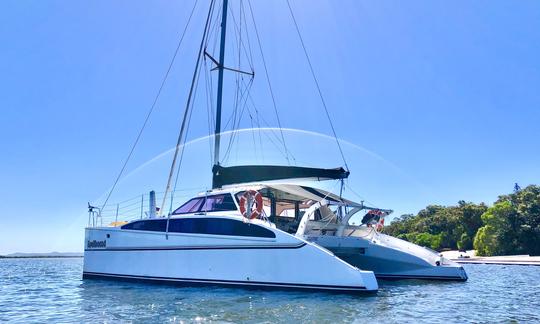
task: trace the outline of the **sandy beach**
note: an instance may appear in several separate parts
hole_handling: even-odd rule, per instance
[[[441,253],[444,257],[451,260],[459,263],[468,264],[490,264],[513,265],[525,265],[540,266],[540,256],[520,255],[497,256],[485,257],[480,256],[476,256],[475,250],[469,250],[465,252],[453,251],[446,251]]]

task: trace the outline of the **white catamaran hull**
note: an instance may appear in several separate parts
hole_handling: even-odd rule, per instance
[[[166,282],[189,285],[206,284],[215,284],[231,286],[253,287],[308,289],[355,292],[360,291],[376,291],[378,287],[374,274],[370,271],[362,271],[350,265],[318,246],[295,237],[276,229],[271,229],[276,235],[276,239],[244,238],[216,235],[181,234],[175,233],[168,234],[145,231],[135,231],[109,227],[105,228],[86,228],[83,278],[108,278]]]
[[[330,250],[337,256],[354,266],[366,270],[372,270],[378,279],[421,279],[465,281],[468,277],[464,269],[458,264],[442,258],[429,250],[397,238],[379,233],[375,240],[352,236],[337,237],[333,236],[314,236],[307,239]]]

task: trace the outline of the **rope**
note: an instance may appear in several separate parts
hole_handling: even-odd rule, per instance
[[[290,4],[289,0],[287,0],[287,4],[292,18],[299,38],[305,55],[313,78],[315,83],[323,106],[325,111],[333,133],[335,139],[341,155],[346,169],[349,170],[342,148],[340,144],[334,127],[331,118],[325,101],[311,62],[305,45],[302,37],[296,20]]]
[[[180,48],[196,7],[198,0],[196,0],[192,9],[189,17],[175,51],[167,70],[162,80],[161,84],[152,104],[150,109],[147,114],[143,124],[141,128],[119,173],[115,180],[113,185],[110,190],[102,206],[103,207],[106,205],[125,169],[139,141],[159,98],[165,83],[168,77]]]

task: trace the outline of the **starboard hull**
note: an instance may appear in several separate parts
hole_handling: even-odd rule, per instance
[[[331,251],[337,256],[352,265],[361,269],[373,271],[378,279],[394,280],[403,279],[443,280],[452,281],[466,281],[468,278],[466,273],[462,266],[447,260],[437,265],[436,259],[440,258],[435,253],[429,252],[430,256],[426,257],[428,251],[420,247],[407,242],[399,249],[394,246],[388,246],[378,241],[374,241],[358,237],[326,237],[323,236],[309,239],[326,248]],[[384,238],[386,244],[390,242],[397,246],[403,241],[383,234],[378,234]]]

